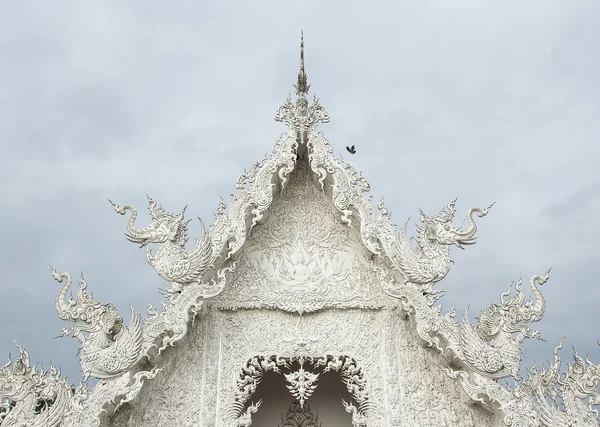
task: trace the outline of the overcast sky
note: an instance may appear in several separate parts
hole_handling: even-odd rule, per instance
[[[480,221],[478,245],[451,253],[456,262],[446,280],[435,287],[449,291],[443,298],[444,307],[470,308],[471,319],[522,274],[527,289],[529,278],[553,266],[550,281],[542,288],[547,300],[547,314],[535,327],[548,342],[527,341],[525,363],[551,359],[554,346],[566,335],[565,359],[570,360],[571,345],[600,362],[599,306],[600,174],[597,169],[600,156],[600,93],[598,86],[600,27],[598,1],[467,1],[337,2],[320,0],[297,2],[180,2],[168,6],[158,2],[0,2],[0,141],[4,163],[0,170],[3,235],[1,255],[0,358],[17,351],[12,339],[27,347],[34,361],[57,363],[73,383],[81,379],[74,338],[53,339],[67,323],[57,318],[54,301],[60,285],[52,279],[49,264],[76,277],[83,269],[90,290],[100,302],[113,302],[129,322],[128,302],[143,313],[149,300],[161,304],[157,289],[168,286],[146,262],[143,251],[123,237],[125,218],[116,214],[106,200],[135,205],[141,212],[140,224],[148,224],[146,193],[175,213],[188,204],[188,217],[211,223],[220,195],[228,202],[238,175],[268,151],[285,128],[272,117],[293,87],[298,70],[300,29],[304,29],[308,83],[331,115],[331,123],[320,127],[336,150],[370,181],[375,202],[384,196],[394,222],[400,226],[409,217],[418,218],[418,206],[432,215],[458,195],[457,224],[471,207],[497,202],[488,216]],[[357,155],[346,155],[344,146],[355,144]],[[198,221],[191,222],[191,233],[200,234]]]

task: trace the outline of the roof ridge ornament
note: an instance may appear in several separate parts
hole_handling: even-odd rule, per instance
[[[296,90],[296,93],[298,97],[302,96],[306,96],[308,93],[311,85],[307,83],[307,76],[305,72],[304,65],[304,48],[303,31],[301,31],[301,35],[300,58],[300,70],[298,76],[297,84],[293,86]]]
[[[295,105],[292,101],[289,95],[284,104],[280,106],[275,115],[275,121],[286,123],[291,130],[295,133],[295,139],[300,143],[305,143],[309,138],[308,134],[316,134],[316,126],[320,123],[329,123],[329,115],[319,102],[318,98],[315,96],[311,105],[308,104],[307,96],[310,86],[307,82],[307,78],[304,67],[304,47],[303,32],[301,32],[300,67],[297,82],[294,86],[296,90],[297,99]]]

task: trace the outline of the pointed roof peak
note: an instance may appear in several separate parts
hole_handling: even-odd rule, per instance
[[[307,77],[304,68],[304,48],[303,31],[301,31],[300,59],[300,71],[299,71],[297,83],[294,87],[295,87],[297,96],[303,96],[307,95],[310,88],[310,86],[307,82]]]

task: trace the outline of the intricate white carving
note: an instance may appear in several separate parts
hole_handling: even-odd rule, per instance
[[[354,427],[363,427],[370,423],[375,423],[380,416],[378,406],[374,401],[370,400],[366,387],[367,380],[364,370],[357,364],[356,360],[347,356],[339,356],[335,357],[327,356],[318,360],[313,364],[316,366],[325,366],[324,372],[331,370],[339,371],[342,378],[345,383],[349,393],[359,404],[358,408],[353,405],[342,400],[345,407],[348,412],[352,413],[352,421]]]
[[[521,323],[539,321],[543,316],[545,309],[545,301],[537,285],[543,285],[549,279],[549,269],[544,276],[534,276],[531,280],[531,288],[535,298],[535,304],[530,300],[524,304],[524,295],[521,289],[521,279],[515,285],[517,297],[505,300],[510,294],[510,284],[506,293],[501,294],[501,304],[491,304],[481,313],[477,322],[473,327],[469,323],[466,311],[460,326],[460,344],[465,363],[478,373],[486,374],[491,378],[500,378],[510,375],[517,378],[521,359],[521,350],[520,345],[523,340],[531,337],[540,338],[539,332],[533,330]]]
[[[361,404],[358,408],[353,404],[349,403],[342,399],[342,403],[348,413],[351,413],[352,417],[352,423],[353,427],[367,427],[368,423],[367,417],[363,414],[365,410]]]
[[[109,304],[101,304],[86,292],[87,284],[82,275],[81,282],[76,301],[71,298],[66,302],[65,298],[72,284],[71,276],[67,273],[58,273],[52,268],[53,277],[60,283],[65,282],[56,299],[56,307],[58,315],[61,319],[73,322],[82,322],[86,323],[61,330],[60,336],[70,335],[78,339],[80,343],[80,358],[84,382],[91,376],[102,379],[112,378],[130,370],[139,361],[142,345],[142,329],[140,315],[131,309],[131,319],[129,327],[123,327],[123,319],[119,314],[115,307]],[[86,338],[84,332],[88,334]]]
[[[284,374],[285,379],[289,384],[286,386],[299,403],[301,407],[304,407],[305,402],[310,398],[317,386],[317,382],[319,375],[305,370],[302,365],[297,371],[292,372],[289,374]]]
[[[272,355],[273,356],[256,356],[247,361],[237,379],[237,388],[232,399],[227,405],[227,419],[235,425],[247,425],[251,424],[250,414],[257,411],[244,410],[245,405],[255,392],[265,372],[272,371],[282,373],[279,367],[290,368],[292,362],[300,363],[300,369],[287,373],[283,373],[286,381],[290,383],[287,387],[301,407],[304,407],[305,402],[312,394],[317,386],[316,382],[320,374],[304,370],[304,364],[307,359],[303,356],[293,356],[289,357]],[[366,387],[367,381],[364,370],[357,364],[356,360],[348,356],[334,356],[329,355],[316,359],[310,358],[314,370],[322,367],[322,372],[327,372],[331,370],[338,371],[350,394],[359,404],[358,408],[350,403],[342,401],[348,412],[352,412],[356,427],[362,427],[366,426],[367,421],[375,423],[381,416],[378,411],[378,405],[369,399],[369,395]]]
[[[262,399],[255,403],[251,403],[246,410],[236,421],[236,425],[240,427],[248,427],[252,425],[252,414],[257,412],[259,408],[262,403]]]
[[[325,123],[329,122],[329,116],[325,109],[322,107],[315,96],[312,104],[309,107],[306,97],[310,88],[304,68],[304,61],[303,36],[301,42],[301,56],[300,71],[298,75],[298,81],[295,86],[297,97],[297,101],[294,106],[289,95],[284,104],[280,107],[275,115],[275,120],[286,123],[290,129],[296,131],[301,141],[304,142],[308,132],[313,131],[318,123]]]
[[[0,423],[1,427],[18,426],[45,427],[55,427],[61,424],[64,412],[72,396],[71,384],[60,378],[60,372],[51,364],[49,371],[37,370],[35,366],[31,366],[30,357],[27,351],[17,344],[20,354],[18,358],[13,361],[9,358],[8,363],[0,367],[0,402],[3,402],[0,413]]]
[[[598,410],[593,407],[600,405],[600,392],[598,388],[600,381],[600,365],[594,365],[588,359],[584,360],[574,351],[574,363],[567,366],[567,372],[561,374],[560,369],[561,362],[559,352],[562,347],[563,339],[554,351],[554,362],[538,372],[534,364],[528,372],[528,378],[518,385],[513,392],[513,408],[514,412],[508,412],[505,421],[507,425],[517,426],[522,425],[538,425],[562,427],[577,426],[600,426],[598,418]]]
[[[184,285],[198,283],[213,261],[211,241],[201,219],[203,234],[200,240],[195,237],[196,243],[194,248],[188,251],[184,248],[188,240],[187,225],[189,221],[184,223],[185,208],[177,215],[167,212],[148,196],[150,206],[149,210],[153,221],[148,227],[141,229],[136,228],[135,223],[137,216],[136,209],[128,205],[121,207],[109,200],[117,213],[124,215],[128,209],[132,213],[127,224],[127,239],[146,248],[147,261],[154,267],[159,275],[173,285],[173,291],[177,292],[181,290]],[[149,243],[164,244],[153,254],[150,248]]]
[[[335,219],[335,210],[327,201],[325,195],[313,184],[306,159],[300,157],[287,187],[270,207],[264,222],[252,230],[252,239],[248,240],[239,255],[238,265],[230,283],[219,297],[214,298],[214,304],[223,309],[256,308],[276,308],[297,313],[312,312],[328,307],[351,308],[369,307],[376,308],[395,304],[377,287],[377,278],[367,262],[368,253],[362,246],[359,235]]]
[[[287,366],[287,361],[276,356],[268,357],[254,357],[247,361],[237,379],[237,389],[232,400],[227,406],[226,417],[229,421],[233,421],[238,425],[242,425],[251,422],[251,414],[256,411],[243,411],[246,403],[255,392],[258,385],[261,381],[265,372],[272,370],[279,373],[279,366]]]
[[[406,234],[407,221],[404,227],[403,233],[398,235],[397,239],[389,256],[393,265],[401,270],[404,275],[404,282],[419,285],[424,292],[431,293],[433,285],[445,277],[450,269],[449,245],[454,245],[464,250],[464,245],[471,245],[475,243],[475,235],[477,228],[472,216],[476,213],[480,218],[487,215],[492,205],[482,210],[477,208],[471,208],[467,215],[469,226],[465,231],[452,225],[452,221],[456,212],[455,207],[456,199],[446,208],[433,217],[428,217],[420,210],[420,218],[422,225],[418,227],[417,246],[413,249]]]

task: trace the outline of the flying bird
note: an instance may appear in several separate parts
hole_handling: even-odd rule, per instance
[[[351,147],[346,146],[347,151],[351,153],[351,154],[355,154],[356,153],[355,146],[356,145],[352,145]]]

